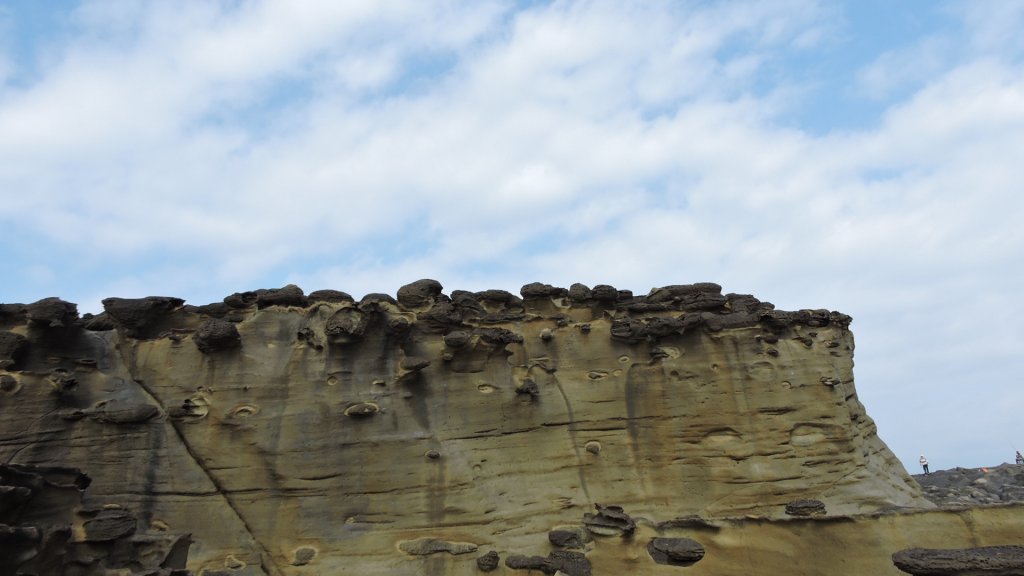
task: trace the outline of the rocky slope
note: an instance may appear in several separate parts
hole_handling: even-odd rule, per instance
[[[983,505],[1024,501],[1024,466],[1005,463],[997,466],[985,468],[958,468],[936,471],[928,475],[921,474],[912,477],[922,486],[925,497],[937,505],[946,508]]]
[[[87,542],[78,526],[103,506],[130,511],[133,534],[165,534],[169,543],[190,534],[187,568],[197,574],[473,574],[493,568],[498,573],[671,574],[683,566],[693,574],[767,573],[898,573],[888,557],[899,548],[936,542],[995,543],[1015,525],[1004,512],[980,512],[971,529],[942,519],[877,435],[854,390],[850,317],[821,309],[785,313],[748,295],[724,294],[716,284],[668,286],[639,297],[612,287],[525,285],[518,296],[500,290],[443,293],[440,283],[425,279],[400,288],[396,297],[374,293],[357,301],[339,291],[304,293],[296,287],[234,294],[215,304],[189,307],[177,298],[106,299],[104,314],[79,318],[75,306],[52,297],[32,304],[0,304],[0,462],[22,466],[75,467],[93,479],[78,503],[69,502],[53,526],[71,525],[70,542]],[[118,569],[147,573],[141,562],[96,552],[75,575]],[[829,559],[813,553],[830,542],[833,547],[865,546],[871,552],[822,572]],[[163,571],[180,570],[180,544],[173,554],[163,545],[156,565]],[[22,569],[48,555],[38,538],[33,558]],[[795,570],[792,558],[805,554],[803,568]]]

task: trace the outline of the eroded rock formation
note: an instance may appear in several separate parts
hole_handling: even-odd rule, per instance
[[[236,293],[217,303],[193,307],[176,298],[106,299],[104,314],[79,318],[76,306],[56,299],[0,306],[0,463],[76,467],[94,479],[81,503],[83,511],[113,503],[132,515],[97,515],[114,532],[134,521],[136,533],[192,534],[187,566],[195,574],[445,574],[506,573],[621,574],[846,573],[813,554],[795,566],[790,556],[819,540],[877,547],[855,567],[880,574],[895,570],[889,558],[898,549],[931,544],[908,540],[933,506],[881,441],[854,390],[850,317],[825,310],[779,311],[749,295],[727,294],[711,283],[662,287],[642,297],[607,285],[560,288],[537,283],[524,286],[519,297],[503,290],[444,292],[439,282],[424,279],[398,289],[397,296],[369,294],[357,302],[347,293],[324,290],[307,295],[297,287]],[[899,535],[890,550],[859,534],[887,512],[894,516],[885,529]],[[970,532],[963,523],[944,534],[983,542],[1003,528]]]

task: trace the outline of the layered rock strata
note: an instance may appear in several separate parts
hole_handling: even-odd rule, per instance
[[[75,305],[55,299],[0,306],[0,462],[81,468],[94,480],[83,505],[114,502],[132,511],[142,532],[154,528],[193,535],[187,568],[198,574],[470,574],[485,570],[507,573],[663,573],[724,565],[712,556],[731,546],[720,527],[748,516],[789,526],[822,519],[787,520],[787,503],[816,500],[809,513],[850,518],[892,509],[932,507],[877,435],[852,385],[853,343],[848,316],[825,310],[779,311],[749,295],[727,294],[711,283],[656,288],[642,297],[608,286],[527,284],[518,296],[501,290],[444,292],[438,281],[424,280],[401,287],[396,295],[370,294],[357,301],[339,290],[305,293],[296,287],[233,294],[219,303],[193,307],[176,298],[106,299],[104,314],[79,318]]]

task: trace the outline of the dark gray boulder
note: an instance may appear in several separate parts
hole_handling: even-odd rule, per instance
[[[118,328],[124,331],[128,336],[137,337],[149,337],[159,330],[162,322],[185,303],[183,299],[171,297],[152,296],[144,298],[107,298],[102,301],[106,314]]]
[[[273,306],[286,306],[305,307],[308,305],[308,301],[302,289],[293,284],[290,284],[278,289],[267,289],[257,291],[257,296],[256,300],[257,308],[261,309]]]
[[[652,538],[647,547],[648,552],[657,564],[676,566],[689,566],[701,560],[705,554],[705,549],[701,544],[694,540],[686,538]]]
[[[429,305],[436,300],[439,295],[441,295],[443,288],[440,282],[430,279],[422,279],[400,287],[397,293],[397,299],[399,304],[406,308],[417,308]]]
[[[225,320],[215,318],[204,321],[193,334],[192,338],[199,350],[205,354],[234,349],[241,346],[241,338],[235,324]]]
[[[936,549],[916,548],[906,549],[896,552],[892,557],[893,564],[901,571],[917,576],[1024,576],[1024,546],[1011,545],[958,549]]]

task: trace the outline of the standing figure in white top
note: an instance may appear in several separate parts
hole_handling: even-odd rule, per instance
[[[929,464],[927,458],[922,454],[919,459],[919,462],[923,469],[925,475],[929,475]]]

